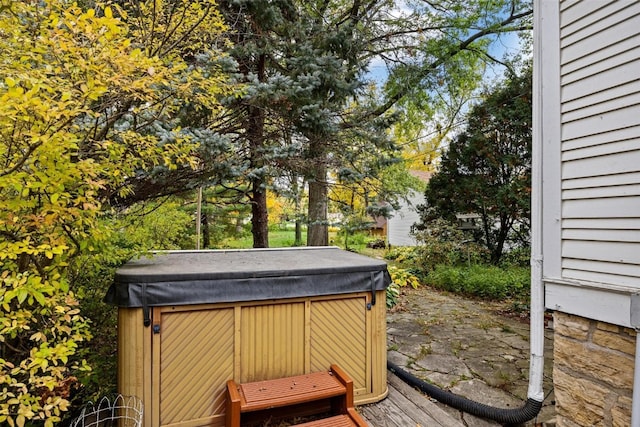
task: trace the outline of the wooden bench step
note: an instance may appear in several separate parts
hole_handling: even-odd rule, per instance
[[[353,421],[348,415],[338,415],[313,421],[300,424],[296,424],[297,426],[312,427],[349,427],[358,426]]]
[[[367,422],[356,412],[354,408],[348,408],[347,414],[342,414],[296,425],[298,426],[311,427],[348,427],[352,426],[359,427],[368,427]]]
[[[309,374],[272,380],[240,384],[238,388],[240,395],[241,403],[240,408],[242,413],[298,404],[342,395],[346,394],[346,388],[330,371],[323,371]]]
[[[301,425],[314,426],[367,426],[366,422],[358,414],[353,407],[353,382],[346,373],[336,365],[332,365],[329,370],[302,375],[263,381],[238,384],[231,380],[227,382],[226,427],[238,427],[246,422],[250,423],[269,418],[282,418],[288,416],[304,416],[329,411],[332,416],[326,419],[326,425],[324,419]]]

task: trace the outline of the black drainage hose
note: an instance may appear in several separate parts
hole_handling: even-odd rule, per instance
[[[505,425],[518,425],[535,418],[541,409],[543,403],[529,398],[521,408],[508,409],[498,408],[483,404],[443,390],[418,378],[389,361],[387,361],[387,368],[406,383],[416,388],[442,403],[467,413],[480,417],[498,422]]]

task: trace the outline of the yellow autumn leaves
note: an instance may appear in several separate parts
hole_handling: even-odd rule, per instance
[[[79,342],[90,338],[89,325],[78,310],[78,301],[66,271],[72,257],[98,246],[108,232],[98,220],[109,195],[127,191],[127,179],[138,171],[156,166],[185,167],[195,166],[194,142],[180,134],[180,128],[169,129],[174,138],[160,145],[158,136],[144,127],[160,117],[169,120],[186,100],[214,112],[219,107],[215,96],[233,91],[218,70],[203,70],[186,62],[184,52],[192,49],[214,56],[221,54],[212,49],[224,26],[213,1],[174,1],[169,5],[159,0],[120,2],[116,6],[99,3],[91,10],[65,0],[12,2],[0,1],[0,189],[0,406],[0,423],[18,427],[33,422],[53,426],[67,408],[68,387],[75,371],[91,369],[76,355]]]

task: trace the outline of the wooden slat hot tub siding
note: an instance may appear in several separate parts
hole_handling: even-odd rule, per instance
[[[331,363],[338,363],[354,379],[355,404],[375,402],[386,396],[386,364],[385,291],[377,291],[378,304],[367,310],[372,295],[366,293],[272,301],[161,307],[153,308],[152,327],[143,328],[141,309],[122,309],[119,329],[119,392],[142,397],[145,406],[144,427],[179,427],[224,426],[225,381],[232,379],[242,382],[258,381],[308,373],[328,369]],[[160,329],[158,334],[153,333],[154,324]]]

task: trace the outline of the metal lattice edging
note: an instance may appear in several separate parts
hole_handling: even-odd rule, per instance
[[[139,427],[142,425],[143,411],[143,404],[141,400],[135,396],[126,396],[118,395],[113,397],[104,397],[99,401],[97,405],[91,405],[84,408],[78,417],[71,422],[70,427],[103,427],[107,426],[130,427]]]

